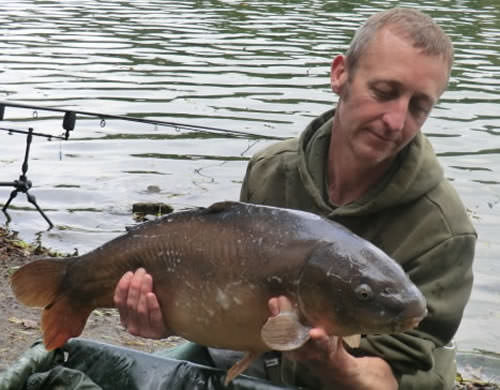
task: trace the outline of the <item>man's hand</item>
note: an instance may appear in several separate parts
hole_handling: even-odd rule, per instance
[[[299,361],[307,367],[313,375],[318,377],[324,386],[339,389],[373,390],[378,389],[389,390],[398,388],[397,382],[388,363],[379,357],[366,357],[356,358],[347,352],[340,337],[328,336],[322,328],[312,328],[310,332],[311,339],[301,348],[286,353],[287,358]],[[269,308],[273,316],[278,314],[282,311],[288,311],[293,310],[292,304],[288,298],[281,296],[269,299]]]
[[[152,277],[142,267],[134,272],[130,272],[125,273],[116,286],[113,299],[115,305],[119,311],[122,325],[132,334],[140,337],[156,339],[168,337],[168,330],[163,320],[161,309],[155,294],[152,292],[153,286]]]

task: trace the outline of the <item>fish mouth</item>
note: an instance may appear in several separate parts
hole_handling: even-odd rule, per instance
[[[415,285],[412,291],[411,290],[409,295],[413,297],[409,301],[405,306],[404,310],[397,315],[395,323],[399,324],[400,331],[410,330],[417,327],[420,323],[428,314],[427,302],[425,298]]]
[[[395,321],[394,331],[399,332],[400,332],[412,329],[418,327],[422,320],[427,316],[428,312],[427,308],[424,308],[424,310],[422,314],[411,316],[402,316],[405,318],[400,318]]]
[[[407,330],[412,329],[418,327],[421,322],[424,318],[426,316],[418,316],[420,317],[416,317],[410,318],[402,322],[401,326],[402,330]]]

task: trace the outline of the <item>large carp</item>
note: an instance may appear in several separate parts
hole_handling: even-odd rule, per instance
[[[118,281],[125,272],[143,267],[153,276],[154,286],[166,325],[174,334],[203,345],[245,351],[255,354],[271,349],[295,349],[308,339],[298,332],[286,341],[273,340],[273,328],[282,326],[281,321],[267,321],[270,315],[268,302],[271,297],[285,296],[294,304],[296,312],[290,317],[297,327],[323,327],[329,335],[345,337],[350,335],[400,332],[416,326],[427,313],[425,298],[396,262],[375,246],[334,222],[310,213],[287,209],[234,202],[219,202],[209,207],[173,213],[157,220],[138,225],[125,234],[82,256],[61,259],[51,258],[35,261],[24,266],[13,274],[11,282],[15,296],[26,305],[44,307],[41,321],[44,343],[49,350],[62,346],[69,338],[80,335],[91,312],[98,307],[113,307],[113,292]]]

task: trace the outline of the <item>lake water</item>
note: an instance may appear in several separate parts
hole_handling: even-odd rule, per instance
[[[432,15],[453,38],[457,56],[450,86],[423,129],[431,139],[450,180],[454,183],[471,214],[479,235],[475,265],[475,287],[456,341],[462,350],[477,348],[500,353],[499,331],[500,327],[500,88],[500,3],[496,0],[384,1],[277,1],[218,1],[214,0],[180,1],[42,0],[6,1],[0,11],[0,100],[42,106],[183,123],[283,137],[296,136],[312,118],[331,107],[336,98],[329,89],[329,68],[332,57],[344,51],[355,29],[370,13],[394,6],[414,6]],[[249,156],[273,141],[263,139],[207,135],[178,128],[78,115],[75,129],[67,142],[34,136],[27,175],[34,185],[30,191],[56,227],[47,231],[47,224],[21,192],[11,203],[9,228],[18,232],[21,238],[65,252],[85,252],[122,233],[127,225],[135,224],[131,211],[133,202],[167,202],[176,208],[207,205],[219,200],[236,199]],[[7,107],[0,127],[26,130],[30,126],[39,132],[61,135],[63,114]],[[11,182],[19,177],[27,137],[1,131],[0,182]],[[5,205],[12,188],[0,186],[0,205]],[[0,213],[0,223],[7,224],[7,218]]]

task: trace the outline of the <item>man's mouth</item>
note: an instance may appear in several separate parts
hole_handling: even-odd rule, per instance
[[[375,137],[383,142],[385,142],[396,143],[396,139],[391,137],[388,137],[382,134],[381,133],[371,129],[367,129],[367,131],[373,135]]]

